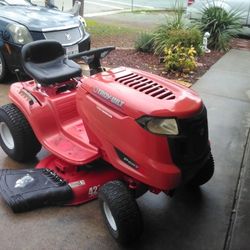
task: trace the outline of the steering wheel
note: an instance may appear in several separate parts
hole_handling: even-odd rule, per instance
[[[113,46],[109,46],[107,47],[103,47],[86,51],[76,54],[68,56],[69,59],[74,59],[81,58],[85,63],[89,65],[90,71],[90,75],[92,75],[103,71],[102,67],[101,66],[100,60],[107,56],[111,51],[115,49],[115,47]]]

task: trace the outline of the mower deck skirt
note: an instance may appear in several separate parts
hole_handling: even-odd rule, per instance
[[[72,199],[73,194],[72,190],[68,184],[61,178],[52,171],[48,169],[33,169],[11,170],[4,169],[0,171],[0,192],[2,196],[7,203],[15,213],[28,211],[33,209],[47,205],[63,205],[68,201]]]

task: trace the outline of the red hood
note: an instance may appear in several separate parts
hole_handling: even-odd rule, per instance
[[[171,117],[186,118],[191,116],[200,111],[202,104],[201,98],[193,91],[170,80],[145,72],[138,70],[123,67],[119,67],[92,76],[92,77],[84,79],[84,84],[81,85],[88,93],[107,105],[120,112],[136,119],[144,115],[163,117]]]

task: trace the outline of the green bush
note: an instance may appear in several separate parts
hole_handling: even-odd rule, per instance
[[[175,45],[180,44],[184,47],[189,47],[193,46],[199,55],[201,53],[201,49],[202,35],[200,31],[196,28],[192,28],[190,29],[183,29],[171,30],[169,33],[169,37],[166,42],[166,46],[168,47],[173,44]]]
[[[154,40],[153,40],[154,38],[152,33],[148,33],[144,32],[140,34],[138,38],[135,42],[135,47],[136,51],[149,52],[147,53],[152,52],[153,52],[153,46]]]
[[[222,50],[224,51],[228,49],[229,43],[232,37],[235,37],[239,32],[241,28],[240,20],[241,18],[241,13],[237,10],[226,11],[220,7],[214,6],[215,5],[206,7],[202,10],[202,17],[200,27],[202,32],[210,32],[210,37],[208,40],[208,47],[218,50]]]
[[[174,45],[180,44],[186,47],[194,46],[198,54],[201,54],[201,49],[202,35],[200,31],[197,27],[190,27],[186,20],[183,16],[184,12],[183,13],[183,8],[178,5],[174,12],[173,17],[167,16],[166,23],[159,26],[154,33],[154,50],[156,54],[164,54],[165,48],[173,44]]]
[[[189,73],[194,70],[196,69],[197,65],[195,57],[197,53],[194,47],[193,46],[187,47],[182,46],[180,43],[176,45],[169,45],[171,46],[165,48],[164,53],[165,53],[164,57],[165,67],[168,71],[178,71],[182,73]]]

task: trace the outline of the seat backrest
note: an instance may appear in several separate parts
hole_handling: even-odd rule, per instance
[[[64,55],[65,53],[63,48],[61,44],[55,41],[49,40],[40,40],[24,45],[22,49],[22,55],[23,63],[29,62],[38,63],[42,63],[54,60]]]
[[[39,40],[27,44],[23,46],[21,53],[22,57],[22,65],[25,72],[42,85],[49,85],[57,82],[63,82],[68,80],[74,77],[81,76],[81,68],[78,64],[71,60],[69,60],[65,54],[65,50],[59,42],[51,40]]]

